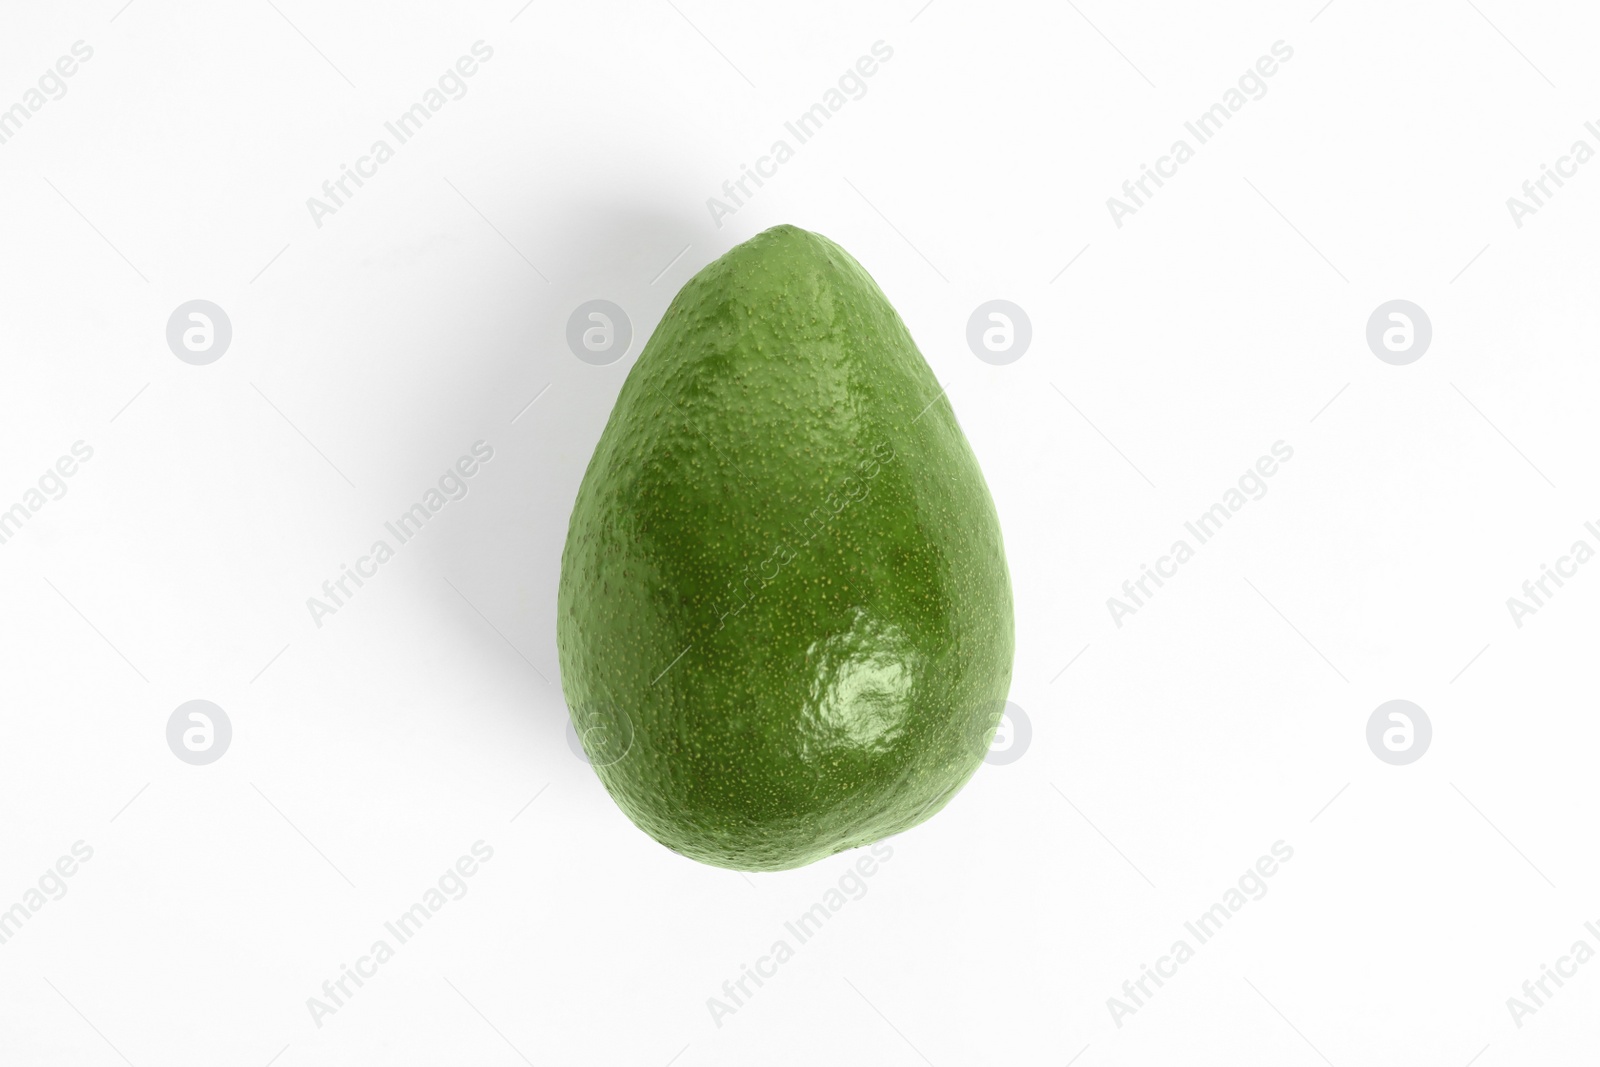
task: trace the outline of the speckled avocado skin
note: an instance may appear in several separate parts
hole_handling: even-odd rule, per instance
[[[585,749],[612,798],[641,829],[669,848],[707,864],[743,870],[787,870],[904,830],[937,812],[973,774],[986,752],[1008,693],[1013,659],[1013,603],[998,519],[981,471],[937,381],[881,289],[850,255],[824,236],[781,225],[754,237],[703,269],[681,289],[630,371],[584,476],[570,520],[559,587],[557,632],[562,686]]]

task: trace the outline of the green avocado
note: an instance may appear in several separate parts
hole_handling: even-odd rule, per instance
[[[980,468],[935,377],[883,292],[852,256],[824,236],[785,225],[762,232],[703,269],[680,290],[630,371],[586,471],[571,516],[559,580],[557,635],[562,688],[586,753],[610,795],[635,824],[666,847],[706,864],[742,870],[788,870],[905,830],[939,811],[972,775],[988,749],[1008,694],[1013,660],[1013,602],[998,518]]]

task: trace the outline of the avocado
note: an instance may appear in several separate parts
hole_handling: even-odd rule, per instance
[[[585,751],[608,792],[637,826],[676,853],[719,867],[753,871],[791,869],[908,829],[940,810],[973,774],[989,746],[1008,694],[1013,658],[1013,602],[998,517],[981,471],[938,382],[883,292],[854,258],[822,235],[785,225],[765,231],[723,255],[682,286],[631,369],[583,477],[570,520],[558,592],[557,642],[563,691]]]

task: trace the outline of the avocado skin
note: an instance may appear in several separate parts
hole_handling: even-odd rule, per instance
[[[607,791],[634,823],[666,847],[706,864],[749,871],[791,869],[907,829],[937,812],[973,774],[987,750],[1009,690],[1013,656],[1012,596],[998,519],[980,469],[939,385],[896,312],[867,272],[835,242],[796,227],[779,225],[734,248],[684,284],[630,371],[579,488],[562,559],[557,630],[562,687],[584,745]]]

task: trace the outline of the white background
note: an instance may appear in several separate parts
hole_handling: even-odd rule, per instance
[[[1600,164],[1584,168],[1519,229],[1505,203],[1600,118],[1592,8],[1499,0],[1197,5],[736,2],[221,4],[112,1],[7,7],[0,17],[0,108],[12,105],[79,39],[95,54],[0,151],[0,508],[14,505],[77,440],[95,454],[0,550],[0,909],[14,904],[79,839],[95,854],[0,950],[0,1061],[48,1065],[637,1064],[1575,1064],[1592,1059],[1600,964],[1589,964],[1518,1028],[1505,1002],[1600,920],[1594,836],[1594,610],[1600,567],[1585,568],[1519,629],[1505,603],[1596,521],[1595,250]],[[582,471],[628,368],[678,286],[733,244],[784,221],[830,235],[867,266],[910,326],[977,451],[1002,518],[1016,598],[1015,700],[1033,725],[1021,759],[984,767],[943,814],[892,841],[893,860],[719,1027],[706,1006],[852,867],[850,853],[790,873],[741,876],[676,857],[633,828],[566,743],[553,630],[560,547]],[[305,605],[479,439],[495,454],[454,502],[319,629]],[[1294,459],[1138,613],[1115,626],[1105,604],[1280,439]],[[315,225],[305,204],[480,39],[494,58],[338,212]],[[481,838],[495,858],[336,1013],[314,1024],[307,1003]],[[1116,227],[1105,205],[1281,39],[1294,58],[1135,215]],[[881,39],[894,58],[720,228],[705,205]],[[1120,1028],[1106,1005],[1280,839],[1295,857]],[[636,333],[626,359],[592,367],[566,348],[566,317],[592,297],[623,305]],[[1367,316],[1396,297],[1426,309],[1435,337],[1420,361],[1391,367],[1366,347]],[[994,297],[1026,309],[1034,341],[1016,363],[992,367],[966,347],[967,316]],[[1435,737],[1416,763],[1390,767],[1366,746],[1368,715],[1396,697],[1425,708]],[[167,748],[167,717],[192,698],[224,707],[235,735],[220,761],[190,767]],[[167,348],[168,315],[197,297],[225,308],[235,335],[222,359],[192,367]]]

